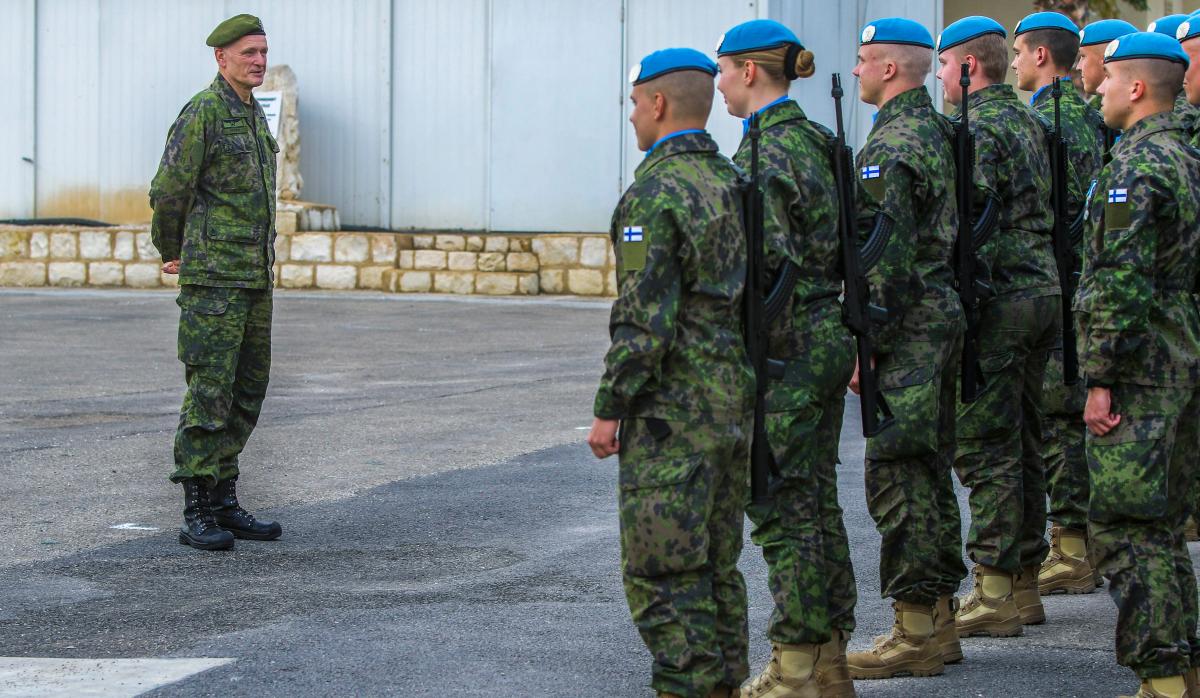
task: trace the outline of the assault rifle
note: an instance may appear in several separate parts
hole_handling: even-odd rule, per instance
[[[831,93],[835,107],[836,135],[832,153],[839,207],[838,228],[842,272],[844,278],[843,321],[856,339],[863,433],[865,437],[874,437],[894,422],[894,417],[878,385],[878,376],[873,363],[872,324],[887,322],[888,310],[870,303],[870,289],[864,273],[881,259],[890,231],[890,219],[866,245],[861,259],[858,241],[857,212],[854,200],[855,182],[850,173],[854,172],[852,153],[846,142],[841,101],[843,94],[839,73],[833,73]]]
[[[961,67],[960,85],[962,90],[960,116],[955,135],[955,156],[957,164],[956,188],[958,216],[958,230],[954,253],[954,281],[966,319],[966,330],[961,358],[961,401],[965,404],[976,400],[984,382],[979,347],[981,299],[991,293],[987,284],[976,278],[976,249],[982,245],[991,234],[991,227],[995,224],[993,208],[989,202],[978,223],[973,223],[972,201],[974,165],[974,139],[969,129],[969,64],[963,63]]]
[[[1054,215],[1053,236],[1053,247],[1062,295],[1062,343],[1064,384],[1069,386],[1078,383],[1078,360],[1074,329],[1072,322],[1071,301],[1074,290],[1075,260],[1074,246],[1068,229],[1067,190],[1067,164],[1066,141],[1062,131],[1060,102],[1062,94],[1060,78],[1054,77],[1052,85],[1052,97],[1054,101],[1054,117],[1053,128],[1049,140],[1052,177],[1052,191],[1051,202]]]

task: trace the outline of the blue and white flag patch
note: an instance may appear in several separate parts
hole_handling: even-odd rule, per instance
[[[640,226],[628,226],[623,228],[623,242],[644,242],[644,237],[643,228]]]
[[[880,166],[876,165],[861,167],[861,179],[875,179],[881,177],[881,171]]]
[[[1127,203],[1128,197],[1128,191],[1126,188],[1108,189],[1108,203]]]

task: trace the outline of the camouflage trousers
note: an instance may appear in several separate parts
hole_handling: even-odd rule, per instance
[[[749,418],[705,425],[635,417],[622,421],[619,464],[619,511],[623,583],[632,618],[653,658],[652,687],[659,692],[704,697],[717,686],[737,687],[749,676],[746,584],[737,566],[743,542],[744,503],[748,496],[749,435],[752,428]]]
[[[1042,392],[1048,357],[1058,340],[1062,308],[1058,295],[1019,300],[995,299],[984,306],[980,326],[981,363],[985,382],[976,402],[958,407],[955,469],[962,484],[970,489],[969,504],[972,519],[966,549],[972,561],[1015,574],[1025,567],[1040,565],[1047,553],[1046,530],[1046,483],[1041,453],[1042,435]]]
[[[854,343],[840,324],[831,344],[805,358],[788,361],[784,379],[772,382],[768,397],[767,429],[772,451],[781,476],[772,483],[770,501],[763,505],[747,504],[747,513],[754,524],[751,540],[761,548],[768,567],[768,584],[775,604],[766,633],[771,641],[787,644],[822,643],[828,641],[834,628],[850,633],[855,627],[856,584],[837,489],[838,452],[847,384],[854,369]]]
[[[1043,390],[1042,454],[1049,498],[1048,519],[1065,528],[1086,531],[1089,493],[1087,464],[1084,447],[1086,428],[1083,422],[1083,410],[1086,397],[1086,390],[1081,379],[1073,386],[1066,386],[1063,381],[1063,351],[1059,348],[1051,352],[1045,375]]]
[[[1118,608],[1116,651],[1118,663],[1131,668],[1143,679],[1177,675],[1200,663],[1200,642],[1197,638],[1197,588],[1195,574],[1182,529],[1195,501],[1197,468],[1195,455],[1200,445],[1200,393],[1191,388],[1144,387],[1118,383],[1113,388],[1113,413],[1121,415],[1121,422],[1102,438],[1088,433],[1086,447],[1090,479],[1090,536],[1100,571],[1110,580],[1109,592]]]
[[[866,443],[865,481],[868,509],[882,538],[880,557],[881,596],[931,607],[940,596],[955,593],[966,574],[961,552],[961,518],[950,472],[955,445],[955,405],[962,340],[961,325],[945,328],[940,341],[901,342],[891,353],[878,357],[879,384],[897,421]]]
[[[181,309],[178,337],[178,357],[184,365],[187,386],[174,443],[175,470],[170,477],[174,483],[192,477],[204,477],[212,481],[229,479],[238,475],[238,458],[257,422],[268,384],[271,356],[272,292],[264,290],[183,285],[176,300]]]

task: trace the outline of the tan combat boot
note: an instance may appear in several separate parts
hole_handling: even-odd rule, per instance
[[[1089,559],[1085,532],[1053,526],[1051,530],[1051,548],[1038,573],[1037,579],[1038,589],[1042,595],[1064,592],[1070,594],[1081,594],[1092,593],[1097,586],[1095,571]]]
[[[842,630],[834,629],[830,640],[819,647],[814,671],[820,691],[821,698],[856,698],[856,693],[848,670],[846,652],[848,641],[848,634]]]
[[[1184,676],[1188,695],[1194,698],[1200,697],[1200,668],[1191,668]]]
[[[962,661],[964,656],[955,623],[955,614],[958,608],[958,600],[951,595],[946,595],[939,598],[934,609],[934,615],[935,637],[939,644],[942,657],[944,664],[953,664]]]
[[[895,612],[895,621],[890,635],[878,637],[871,650],[849,653],[847,660],[850,675],[855,679],[885,679],[905,674],[917,677],[935,676],[944,672],[940,646],[934,636],[933,607],[896,601],[893,605]]]
[[[1119,698],[1188,698],[1189,694],[1184,676],[1167,677],[1143,680],[1136,696],[1123,696]]]
[[[956,628],[960,638],[984,634],[994,637],[1011,637],[1023,634],[1023,625],[1013,594],[1013,576],[1001,570],[983,565],[976,565],[974,587],[971,593],[961,604],[956,616]]]
[[[1038,582],[1039,566],[1031,566],[1022,569],[1014,580],[1013,595],[1023,625],[1036,625],[1044,623],[1046,619],[1044,607],[1040,599]]]
[[[748,685],[741,688],[741,698],[821,698],[822,694],[815,673],[815,668],[820,646],[813,644],[804,644],[792,645],[773,642],[771,657],[763,672]]]

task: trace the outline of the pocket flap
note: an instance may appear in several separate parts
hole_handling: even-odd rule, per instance
[[[703,462],[703,454],[695,454],[688,456],[664,456],[644,460],[634,468],[620,468],[620,490],[627,491],[681,484],[690,480]]]
[[[1014,360],[1015,355],[1011,352],[990,355],[980,358],[980,364],[981,368],[984,373],[995,373],[999,372],[1011,364]]]
[[[258,227],[249,225],[210,221],[207,227],[207,237],[212,240],[248,243],[260,241],[261,237]]]
[[[908,367],[897,367],[879,374],[879,388],[886,390],[924,384],[932,380],[936,371],[936,366],[931,365]]]
[[[177,303],[181,309],[205,315],[223,315],[226,311],[229,304],[229,300],[225,299],[194,295],[190,293],[181,292],[177,299]]]
[[[1089,432],[1088,436],[1092,443],[1098,445],[1111,445],[1125,443],[1131,443],[1161,439],[1166,435],[1168,426],[1168,419],[1164,416],[1149,415],[1133,419],[1126,415],[1116,427],[1103,436],[1094,436]]]
[[[272,151],[277,154],[280,152],[280,148],[275,138],[268,133],[267,136],[267,141]]]

